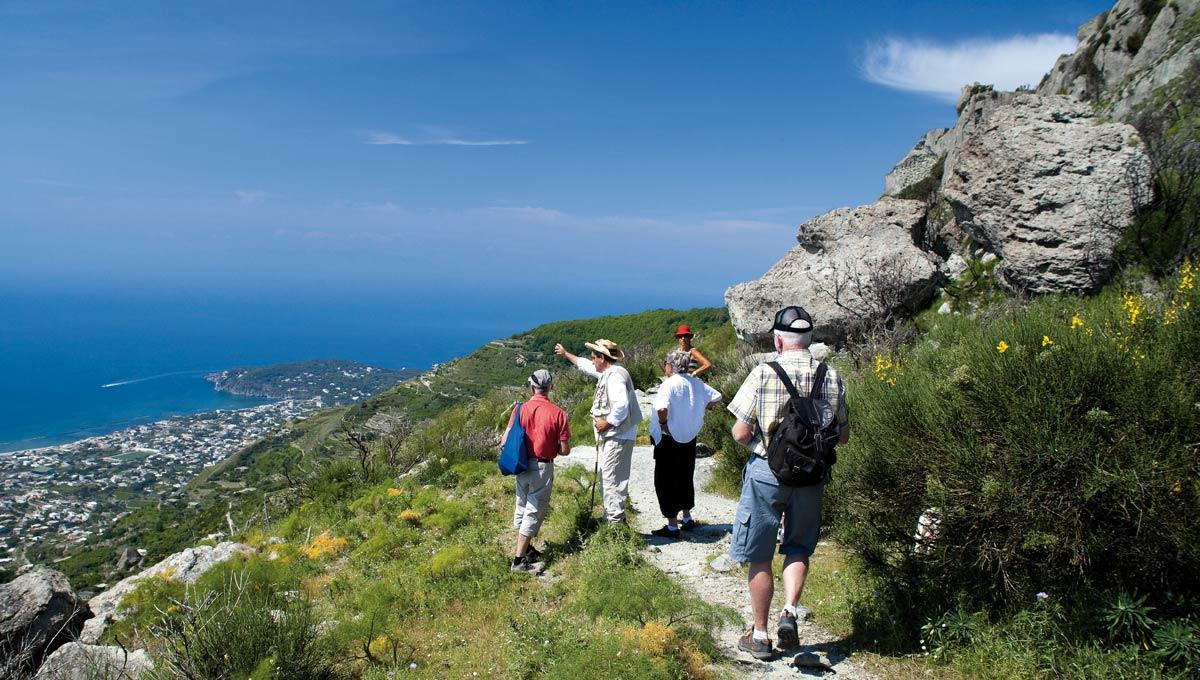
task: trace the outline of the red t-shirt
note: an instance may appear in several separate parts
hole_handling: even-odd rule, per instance
[[[534,395],[521,408],[521,424],[531,445],[531,452],[538,460],[551,461],[558,455],[560,442],[570,440],[570,431],[566,413],[543,395]],[[508,427],[512,426],[512,415],[509,416]]]

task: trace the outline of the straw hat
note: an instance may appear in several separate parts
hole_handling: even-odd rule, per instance
[[[601,338],[593,342],[585,342],[585,347],[614,361],[620,361],[624,359],[624,353],[616,343],[610,340]]]

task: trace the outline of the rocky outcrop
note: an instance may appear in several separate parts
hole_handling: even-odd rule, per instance
[[[975,99],[969,101],[957,128],[962,136],[946,163],[942,194],[953,207],[958,225],[980,245],[1002,257],[1001,275],[1010,287],[1032,293],[1063,291],[1088,292],[1103,283],[1112,263],[1112,249],[1125,227],[1132,222],[1135,207],[1130,199],[1130,171],[1148,163],[1132,126],[1120,123],[1099,123],[1091,106],[1072,97],[1014,93],[1004,105],[977,107]],[[1144,186],[1133,195],[1149,196]]]
[[[91,615],[88,606],[77,598],[68,580],[62,573],[46,568],[38,568],[23,574],[7,584],[0,585],[0,668],[13,673],[35,669],[46,655],[77,636],[84,622]]]
[[[84,644],[79,642],[69,642],[47,657],[35,676],[35,680],[91,680],[95,678],[104,678],[108,680],[135,680],[153,670],[153,663],[145,650],[135,650],[130,653],[118,646],[100,646]]]
[[[775,312],[786,305],[802,304],[815,319],[815,340],[838,343],[851,326],[895,311],[897,307],[918,307],[928,303],[937,274],[936,258],[914,245],[913,237],[924,225],[926,206],[923,202],[884,197],[875,203],[854,209],[843,208],[826,213],[802,225],[795,246],[760,279],[732,286],[724,296],[738,338],[767,348]]]
[[[1103,112],[1118,120],[1129,120],[1137,103],[1146,99],[1154,90],[1167,84],[1182,74],[1200,53],[1200,21],[1197,17],[1200,0],[1172,0],[1168,2],[1146,2],[1142,0],[1118,0],[1112,8],[1084,24],[1077,33],[1079,46],[1073,54],[1061,57],[1036,90],[1043,95],[1063,94],[1097,102]]]
[[[79,637],[81,641],[91,644],[97,642],[108,625],[122,618],[119,608],[121,600],[138,586],[140,581],[153,577],[165,578],[191,584],[213,567],[237,555],[253,553],[253,548],[239,543],[223,542],[213,546],[197,546],[169,556],[148,569],[123,579],[114,586],[92,598],[88,603],[95,616],[86,622]]]
[[[946,145],[941,141],[949,130],[944,128],[939,128],[930,131],[923,135],[906,155],[885,177],[883,196],[898,197],[907,189],[925,180],[941,159],[946,155]]]

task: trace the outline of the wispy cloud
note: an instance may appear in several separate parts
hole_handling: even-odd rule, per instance
[[[87,189],[87,186],[74,183],[60,181],[56,180],[40,178],[19,178],[17,181],[28,184],[58,188],[77,189]]]
[[[447,138],[426,143],[433,144],[440,144],[462,146],[497,146],[524,145],[529,143],[525,140],[467,140],[455,138]]]
[[[406,137],[387,131],[369,131],[362,133],[363,142],[370,145],[403,145],[407,146],[422,145],[478,146],[507,146],[528,144],[528,140],[512,139],[471,139],[460,136],[429,136],[416,138],[412,137]]]
[[[234,193],[240,203],[245,205],[259,203],[273,196],[266,191],[258,190],[236,190]]]
[[[963,85],[975,82],[994,85],[1000,89],[1011,90],[1023,85],[1036,85],[1060,55],[1072,52],[1076,46],[1076,37],[1065,34],[1039,34],[1030,36],[1020,35],[998,39],[972,39],[947,44],[900,38],[890,38],[866,48],[862,66],[863,77],[869,81],[902,90],[924,93],[949,101],[956,101]]]
[[[364,143],[371,145],[414,145],[413,141],[388,132],[378,131],[369,131],[363,133]]]

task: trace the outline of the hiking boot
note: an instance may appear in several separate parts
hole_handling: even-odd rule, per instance
[[[510,571],[534,574],[540,573],[541,569],[541,565],[529,560],[527,556],[518,558],[514,556],[510,569]]]
[[[525,554],[525,558],[531,563],[542,562],[544,561],[544,555],[534,547],[529,545]]]
[[[799,646],[799,643],[796,617],[786,611],[782,612],[778,621],[777,636],[780,649],[793,649]]]
[[[650,532],[653,536],[671,539],[679,539],[681,535],[680,529],[671,529],[669,525],[667,525],[661,528],[653,530]]]
[[[753,627],[739,639],[738,649],[747,652],[752,656],[760,660],[770,660],[774,655],[770,639],[763,641],[755,640],[753,634]]]
[[[689,518],[680,523],[680,529],[687,531],[692,531],[697,528],[697,524],[693,518]]]

